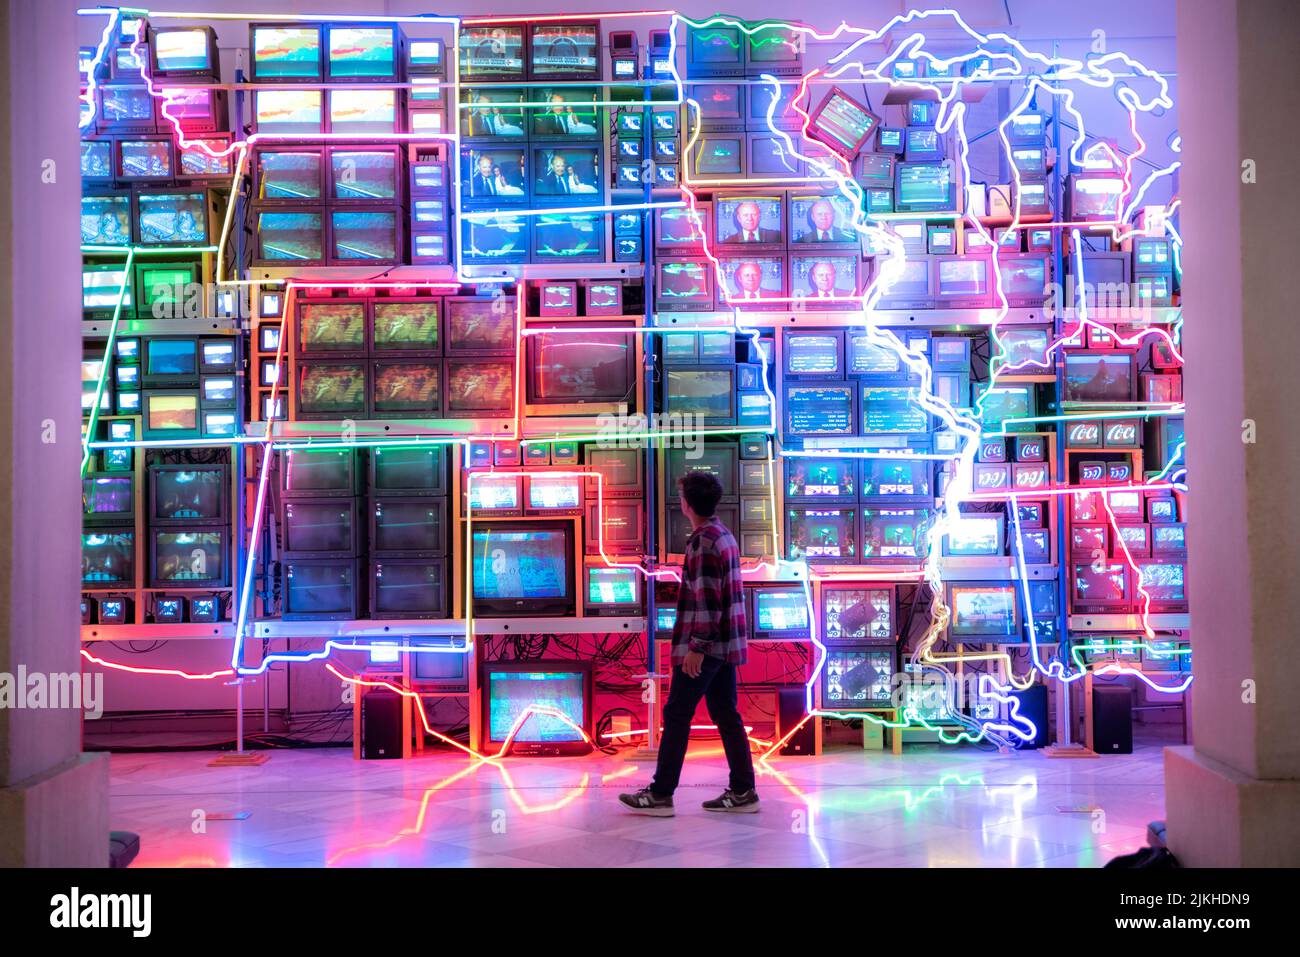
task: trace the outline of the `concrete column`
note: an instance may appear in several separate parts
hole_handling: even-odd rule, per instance
[[[79,674],[80,391],[79,170],[75,4],[66,0],[0,1],[0,206],[0,673]],[[107,756],[81,754],[79,709],[0,707],[0,866],[106,866],[108,862]]]
[[[1295,225],[1300,214],[1300,186],[1295,179],[1300,136],[1285,104],[1296,102],[1300,23],[1289,0],[1179,0],[1176,29],[1182,147],[1184,339],[1189,360],[1185,373],[1189,476],[1189,582],[1196,681],[1191,698],[1195,745],[1166,751],[1167,830],[1171,849],[1187,866],[1300,866],[1300,649],[1294,639],[1300,616],[1300,428],[1296,422],[1296,390],[1300,385],[1300,332],[1293,299],[1297,281]]]

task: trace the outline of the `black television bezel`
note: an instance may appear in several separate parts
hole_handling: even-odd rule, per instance
[[[962,580],[947,582],[945,598],[951,612],[948,633],[951,640],[957,643],[986,644],[1014,644],[1021,643],[1024,624],[1024,612],[1022,606],[1022,596],[1016,581],[972,581]],[[961,589],[1010,590],[1013,620],[1010,635],[997,635],[980,632],[971,633],[957,631],[957,612],[955,602],[955,591]]]
[[[732,255],[750,251],[758,255],[785,255],[788,235],[788,211],[787,196],[784,190],[776,190],[770,195],[757,194],[749,191],[744,191],[732,194],[726,189],[714,190],[712,208],[713,214],[711,241],[717,253]],[[733,199],[740,203],[762,201],[774,201],[778,204],[780,237],[775,241],[747,243],[721,239],[718,232],[722,203]],[[738,230],[733,236],[740,235]]]
[[[1093,405],[1112,403],[1119,405],[1131,404],[1137,400],[1140,386],[1138,371],[1137,353],[1128,351],[1109,349],[1099,350],[1067,350],[1062,361],[1062,403],[1086,403]],[[1127,360],[1129,385],[1128,397],[1119,399],[1100,399],[1080,398],[1071,388],[1067,372],[1071,359],[1095,359],[1122,358]]]
[[[870,643],[895,643],[898,637],[897,600],[897,590],[893,584],[868,581],[857,583],[847,583],[823,584],[820,591],[820,601],[817,609],[820,637],[827,646],[837,646],[845,644]],[[888,621],[890,637],[886,638],[865,636],[857,637],[830,636],[826,625],[827,617],[827,599],[830,594],[851,591],[887,592],[889,599],[889,617]]]
[[[444,362],[438,357],[417,357],[385,354],[380,356],[372,355],[369,362],[367,406],[369,415],[375,419],[441,418],[445,402]],[[436,378],[437,390],[432,402],[422,408],[392,409],[380,409],[377,394],[381,369],[404,367],[432,369]]]
[[[803,49],[798,50],[792,58],[777,60],[754,59],[752,55],[754,35],[763,30],[787,30],[797,37],[803,37],[800,33],[792,28],[803,25],[786,21],[776,21],[764,20],[747,24],[751,32],[745,34],[744,45],[744,56],[746,76],[758,76],[769,74],[775,76],[797,76],[803,74]]]
[[[447,466],[449,458],[446,445],[427,444],[421,445],[403,446],[373,449],[369,457],[368,469],[370,489],[375,496],[400,498],[442,496],[448,493],[449,487]],[[379,481],[380,475],[380,466],[379,459],[383,454],[406,453],[415,452],[421,455],[432,452],[432,462],[434,473],[434,482],[427,486],[381,486]]]
[[[152,302],[146,302],[144,278],[148,270],[156,268],[184,270],[189,274],[188,286],[197,285],[200,281],[200,269],[198,263],[189,261],[176,262],[160,259],[145,259],[141,257],[135,264],[132,270],[132,287],[136,295],[135,310],[136,315],[143,319],[153,319]],[[183,314],[187,306],[183,299],[179,306]],[[182,315],[173,318],[182,319],[188,316]]]
[[[269,267],[302,266],[322,266],[326,265],[329,248],[327,209],[324,205],[254,207],[255,218],[252,224],[254,251],[253,264]],[[315,215],[319,220],[319,231],[320,257],[303,259],[281,258],[267,258],[257,255],[263,251],[263,240],[262,217],[270,215]]]
[[[590,555],[600,555],[602,546],[605,554],[614,555],[641,555],[644,548],[645,507],[643,502],[628,498],[607,498],[604,502],[589,498],[584,500],[584,551]],[[636,540],[627,542],[612,542],[604,538],[605,523],[601,511],[602,505],[606,510],[612,507],[634,508],[636,514],[633,524],[637,531]],[[594,534],[598,527],[601,531],[601,535]]]
[[[200,379],[200,338],[196,336],[148,336],[143,339],[141,351],[141,372],[140,385],[143,390],[158,389],[197,389]],[[149,356],[150,346],[159,341],[189,342],[193,344],[194,354],[194,373],[151,373],[150,368],[150,360]]]
[[[101,83],[96,86],[96,97],[95,126],[96,132],[129,138],[137,138],[157,133],[160,123],[158,100],[152,97],[148,92],[148,87],[139,82],[133,83]],[[151,100],[151,114],[148,120],[143,119],[129,120],[106,120],[104,110],[104,98],[109,91],[122,88],[133,88],[144,92]],[[115,175],[118,165],[118,150],[115,144],[113,164]]]
[[[590,20],[567,20],[551,21],[543,19],[535,21],[530,19],[525,37],[526,44],[525,48],[524,67],[527,78],[530,82],[559,81],[588,81],[599,85],[603,78],[603,51],[601,22],[597,17]],[[535,34],[539,28],[556,26],[569,27],[590,27],[595,34],[594,55],[596,62],[591,72],[576,70],[555,73],[547,72],[538,73],[534,59],[535,53]]]
[[[584,566],[583,581],[583,612],[585,617],[610,617],[639,616],[643,611],[643,599],[645,591],[637,569],[624,566],[609,566],[588,564]],[[591,600],[591,582],[592,572],[614,571],[630,575],[635,585],[637,601],[628,603],[606,603]]]
[[[333,559],[294,559],[286,558],[281,564],[281,619],[288,621],[317,620],[356,620],[360,614],[360,574],[361,562],[355,558]],[[350,600],[346,609],[322,613],[313,611],[294,611],[289,604],[290,593],[289,578],[294,568],[299,566],[318,568],[347,568],[351,573],[351,591]]]
[[[466,650],[466,644],[463,639],[448,641],[444,639],[420,637],[410,637],[405,642],[408,646],[415,647],[426,646],[459,649],[450,651],[429,653],[408,652],[410,663],[410,676],[413,687],[418,692],[432,691],[444,693],[468,694],[470,672],[472,665],[472,653]],[[454,657],[461,662],[461,677],[457,679],[420,675],[418,661],[434,655]]]
[[[285,558],[338,559],[355,557],[359,552],[361,544],[361,516],[357,498],[336,496],[319,498],[297,497],[285,500],[281,505],[280,517],[281,533],[281,553]],[[293,547],[290,538],[291,523],[289,513],[295,506],[323,508],[328,507],[344,510],[348,516],[348,543],[340,548],[317,550]]]
[[[405,246],[405,210],[400,206],[389,203],[373,204],[357,204],[348,203],[340,205],[327,205],[325,209],[325,244],[324,248],[326,264],[332,266],[391,266],[400,264],[404,256]],[[338,255],[335,218],[339,216],[356,216],[366,214],[388,215],[392,217],[392,230],[386,232],[392,238],[392,255],[376,258],[346,257]]]
[[[431,557],[441,557],[447,553],[451,517],[448,513],[447,498],[427,496],[420,497],[372,493],[367,502],[367,521],[370,553],[374,558]],[[380,542],[380,524],[379,513],[386,506],[421,508],[434,514],[435,539],[429,548],[384,548]]]
[[[812,437],[850,437],[858,435],[860,431],[860,402],[858,392],[858,382],[854,380],[822,380],[801,378],[783,383],[780,406],[783,414],[780,426],[782,435],[799,438]],[[790,390],[810,388],[831,389],[844,389],[849,393],[851,422],[848,431],[806,430],[795,430],[791,427],[789,401]]]
[[[148,518],[150,526],[169,526],[173,525],[196,526],[208,523],[223,524],[229,520],[230,505],[229,468],[226,464],[186,464],[152,463],[147,466],[148,480]],[[219,515],[195,518],[186,517],[182,518],[168,517],[161,515],[158,508],[158,492],[157,475],[172,472],[214,472],[219,475],[218,486],[221,492],[219,499]]]
[[[86,199],[97,199],[125,201],[128,222],[125,242],[114,244],[114,248],[127,249],[136,242],[136,229],[137,205],[134,192],[127,188],[119,189],[112,187],[113,177],[87,180],[81,191],[81,208],[84,213]],[[113,147],[112,141],[102,141]],[[85,243],[84,233],[82,242]]]
[[[1186,613],[1188,609],[1187,579],[1188,565],[1186,554],[1176,556],[1172,555],[1152,556],[1148,558],[1135,558],[1135,564],[1140,568],[1151,565],[1168,566],[1180,566],[1183,570],[1183,599],[1169,600],[1151,597],[1149,606],[1152,613]],[[1135,607],[1140,610],[1146,605],[1147,599],[1137,587],[1137,573],[1130,569],[1129,577],[1133,584]],[[1149,586],[1144,583],[1142,587],[1149,591]]]
[[[731,425],[735,423],[738,407],[736,384],[736,364],[712,363],[665,368],[664,372],[663,387],[663,406],[664,414],[669,415],[681,410],[675,407],[669,385],[673,375],[698,375],[708,373],[727,374],[730,378],[730,386],[727,392],[729,399],[729,411],[727,415],[710,415],[693,412],[682,412],[699,417],[700,422],[706,426]]]
[[[372,618],[379,620],[408,619],[441,619],[447,617],[449,604],[448,571],[448,558],[441,556],[424,555],[399,557],[375,554],[366,566],[369,613]],[[415,612],[407,610],[400,611],[384,611],[379,606],[379,575],[385,565],[404,568],[413,567],[433,567],[437,573],[439,601],[436,607]]]
[[[598,443],[589,443],[583,446],[583,463],[589,472],[598,472],[604,476],[597,462],[593,461],[593,456],[612,454],[632,456],[636,464],[636,481],[634,485],[612,485],[603,479],[599,482],[593,477],[588,477],[587,484],[587,499],[606,498],[640,498],[643,493],[645,463],[642,457],[642,450],[637,448],[600,448]]]
[[[680,556],[684,554],[684,550],[691,533],[689,522],[682,513],[675,499],[665,506],[664,519],[665,536],[662,546],[669,555]],[[715,515],[723,526],[733,531],[733,534],[739,536],[739,525],[740,507],[738,501],[724,502],[717,504]],[[683,529],[684,537],[678,542],[674,537],[674,524]]]
[[[250,82],[284,84],[282,83],[317,84],[325,82],[325,53],[324,22],[311,23],[299,21],[278,22],[274,21],[255,21],[249,23],[249,40],[247,48],[249,60],[248,71]],[[286,30],[314,30],[317,37],[317,68],[315,76],[291,76],[265,75],[258,72],[258,63],[255,53],[255,43],[256,31],[260,28]]]
[[[302,449],[285,449],[281,461],[280,494],[283,499],[310,499],[348,497],[356,495],[360,492],[359,474],[356,452],[350,449]],[[292,457],[299,454],[309,456],[332,455],[347,463],[347,471],[348,481],[346,487],[330,488],[305,488],[297,489],[289,487],[290,472],[292,465]]]
[[[158,80],[167,80],[179,78],[220,78],[219,53],[215,31],[211,26],[192,25],[184,26],[156,27],[151,25],[149,30],[148,59],[151,78]],[[209,69],[162,70],[158,65],[157,36],[163,33],[184,33],[186,32],[201,32],[205,34],[208,51]]]
[[[124,522],[134,522],[136,485],[134,471],[89,471],[82,477],[83,495],[82,522],[84,527],[91,528],[103,525],[120,525]],[[124,480],[128,483],[130,491],[130,503],[125,511],[109,512],[91,512],[86,510],[85,488],[87,483],[91,483],[102,479]]]
[[[523,475],[507,473],[497,474],[493,470],[476,468],[466,472],[464,485],[461,493],[462,515],[475,523],[504,518],[516,518],[522,516],[524,507]],[[489,508],[482,505],[472,506],[470,497],[473,487],[483,480],[471,481],[471,476],[480,476],[489,480],[489,484],[507,484],[506,479],[515,489],[515,504],[505,508]]]
[[[890,295],[892,287],[882,287],[876,306],[880,310],[914,311],[934,309],[936,303],[935,290],[935,271],[931,256],[917,254],[906,256],[906,265],[910,266],[915,263],[923,263],[927,286],[927,293],[923,296],[902,293]]]
[[[462,263],[482,266],[513,265],[528,263],[532,248],[531,217],[524,214],[524,210],[513,208],[500,210],[492,219],[503,218],[511,220],[513,226],[517,226],[520,239],[519,248],[499,256],[488,256],[475,253],[468,248],[471,226],[492,222],[492,220],[473,220],[461,215],[458,229]],[[463,211],[471,213],[484,213],[490,210],[467,207]]]
[[[807,597],[802,585],[782,585],[778,583],[765,583],[745,588],[751,632],[751,641],[781,641],[810,640],[813,626],[813,609],[807,608],[806,601]],[[758,609],[760,593],[772,592],[797,595],[804,600],[808,618],[808,625],[802,629],[762,629],[759,623]]]
[[[717,80],[705,80],[685,84],[684,97],[688,100],[700,101],[696,94],[699,87],[729,87],[735,90],[738,109],[735,118],[705,117],[703,109],[691,110],[688,104],[685,108],[695,134],[728,132],[735,133],[743,133],[747,125],[748,87],[742,82],[727,82],[725,77]]]
[[[151,588],[182,589],[223,588],[229,585],[231,574],[230,563],[233,537],[229,525],[199,523],[187,525],[150,526],[149,531],[149,583]],[[202,579],[167,580],[158,576],[158,536],[164,534],[180,534],[182,528],[198,534],[217,534],[221,536],[221,571],[219,576]]]
[[[450,356],[443,360],[443,373],[444,415],[448,418],[488,418],[508,416],[514,413],[517,385],[516,378],[516,365],[512,359],[503,356],[479,357]],[[451,392],[452,374],[452,366],[497,365],[503,366],[509,370],[510,380],[509,394],[505,405],[485,408],[465,409],[452,408],[454,397]]]
[[[808,564],[820,565],[826,564],[858,565],[863,563],[862,548],[862,508],[856,501],[841,503],[830,502],[824,503],[785,503],[782,515],[782,540],[785,546],[785,561],[802,561]],[[851,512],[851,530],[854,537],[854,554],[837,556],[811,555],[796,556],[792,554],[793,543],[792,524],[796,519],[793,513],[797,512],[802,513],[805,522],[809,511],[834,511]]]
[[[565,617],[575,615],[578,607],[576,553],[576,524],[573,519],[508,519],[503,521],[487,518],[474,522],[468,534],[466,546],[469,550],[467,574],[470,580],[471,602],[474,617],[482,618],[545,617]],[[490,535],[493,530],[517,532],[544,531],[557,531],[563,534],[566,569],[566,595],[550,598],[481,598],[474,594],[475,566],[473,552],[475,537],[485,530]]]
[[[822,707],[845,712],[894,710],[892,696],[893,683],[891,674],[891,697],[886,699],[877,699],[867,702],[847,702],[839,698],[832,698],[828,692],[829,664],[830,653],[851,653],[857,651],[889,651],[894,670],[892,674],[898,674],[898,648],[896,642],[879,640],[871,641],[853,640],[837,642],[827,647],[827,654],[819,679],[819,686]]]
[[[574,672],[580,674],[583,684],[583,709],[582,732],[585,738],[574,742],[520,742],[517,738],[510,743],[509,754],[521,756],[576,756],[588,754],[594,749],[593,734],[594,695],[593,662],[579,659],[526,659],[522,660],[485,660],[479,664],[479,682],[481,705],[481,722],[484,748],[504,747],[505,741],[491,738],[491,686],[490,675],[494,672],[521,673],[547,671],[559,673]]]
[[[82,591],[129,591],[133,589],[139,573],[137,566],[135,551],[137,542],[137,531],[131,524],[88,528],[83,528],[81,538],[81,547],[85,548],[85,538],[90,535],[126,535],[129,541],[127,552],[130,564],[126,577],[117,581],[105,582],[86,580],[83,575],[80,579],[80,587]]]

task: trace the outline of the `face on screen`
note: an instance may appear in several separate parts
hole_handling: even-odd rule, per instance
[[[558,148],[536,150],[537,177],[533,187],[538,196],[560,196],[574,194],[594,194],[598,192],[599,173],[598,164],[598,151],[594,148]]]
[[[526,195],[526,155],[523,149],[467,149],[463,170],[462,188],[467,198],[474,199],[523,200]]]
[[[777,298],[783,296],[783,260],[778,257],[757,257],[724,259],[720,261],[728,301],[744,301]]]
[[[856,260],[852,257],[822,257],[799,256],[791,258],[792,290],[795,299],[848,299],[853,297],[857,291],[856,270]]]
[[[852,210],[847,198],[832,196],[796,197],[791,201],[791,242],[796,244],[815,243],[851,243],[856,241],[856,234],[847,226],[852,220]]]

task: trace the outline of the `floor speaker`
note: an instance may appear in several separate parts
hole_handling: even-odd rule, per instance
[[[1133,749],[1132,712],[1133,700],[1132,688],[1116,685],[1099,686],[1093,688],[1093,730],[1094,750],[1099,754],[1131,754]]]
[[[1026,750],[1045,747],[1049,742],[1048,713],[1048,697],[1046,685],[1035,684],[1024,690],[1013,690],[1009,696],[1018,702],[1018,714],[1033,724],[1037,735],[1031,740],[1016,739],[1018,749]]]
[[[778,739],[783,738],[805,718],[806,688],[802,685],[789,685],[778,688]],[[807,720],[782,746],[779,752],[783,755],[813,755],[815,748],[815,718]]]
[[[369,691],[362,699],[362,756],[366,759],[380,759],[401,758],[403,753],[402,726],[402,695],[383,691]]]

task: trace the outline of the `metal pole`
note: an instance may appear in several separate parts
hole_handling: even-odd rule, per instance
[[[653,573],[657,560],[656,457],[652,442],[647,441],[645,450],[646,566]],[[644,311],[643,323],[647,328],[654,324],[654,285],[655,279],[654,256],[653,212],[648,209],[643,213]],[[642,138],[643,155],[650,158],[650,179],[643,183],[643,202],[648,205],[652,200],[655,175],[652,135],[653,123],[652,109],[648,104],[653,88],[647,85],[642,88]],[[647,675],[657,675],[656,625],[657,619],[654,576],[648,575],[646,579],[646,599]],[[645,373],[645,415],[648,424],[655,406],[655,334],[644,334],[643,339],[643,362]],[[649,677],[655,690],[649,709],[646,749],[657,749],[658,678]]]

